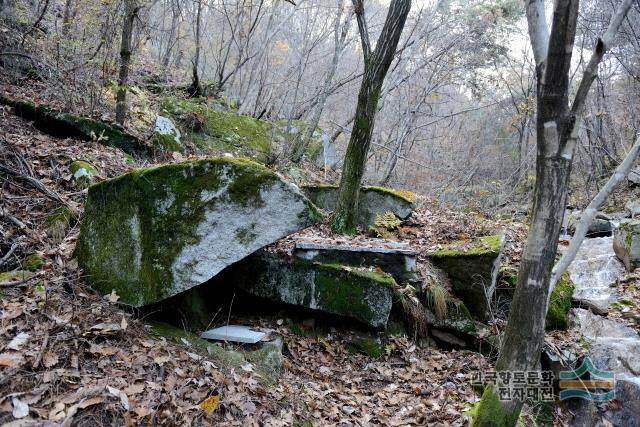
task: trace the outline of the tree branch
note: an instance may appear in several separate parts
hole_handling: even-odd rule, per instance
[[[605,33],[602,37],[597,39],[592,55],[584,72],[575,97],[571,107],[571,115],[575,118],[580,118],[591,86],[598,74],[598,67],[603,58],[604,54],[610,49],[614,41],[615,36],[619,29],[633,3],[633,0],[624,0],[617,9]],[[579,120],[576,120],[566,144],[563,150],[563,157],[568,158],[572,157],[576,146],[579,127]]]
[[[52,200],[60,203],[68,207],[68,203],[63,200],[58,194],[48,188],[38,180],[34,178],[20,173],[14,170],[4,166],[0,164],[0,172],[7,174],[23,181],[39,191],[47,197]]]
[[[547,308],[549,305],[551,294],[560,276],[564,273],[575,257],[581,244],[586,236],[588,229],[601,206],[614,189],[622,180],[626,178],[629,172],[640,152],[640,134],[635,143],[621,164],[618,166],[613,174],[595,197],[589,204],[583,213],[577,226],[573,237],[567,250],[553,269],[550,281],[550,290],[547,302]]]
[[[544,0],[527,0],[526,9],[526,13],[530,38],[533,49],[534,57],[537,66],[539,67],[546,61],[549,41],[549,30],[545,13],[545,4]]]
[[[369,59],[371,52],[371,45],[365,16],[364,5],[363,0],[352,0],[353,4],[359,31],[365,62]]]

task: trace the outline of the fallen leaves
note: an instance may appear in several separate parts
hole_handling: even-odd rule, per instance
[[[217,410],[220,399],[220,395],[216,392],[210,396],[200,403],[200,407],[207,415],[211,415]]]

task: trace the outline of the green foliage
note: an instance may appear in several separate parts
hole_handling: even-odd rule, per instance
[[[374,337],[363,336],[361,337],[356,337],[349,342],[348,346],[348,350],[354,353],[358,353],[363,354],[371,358],[376,359],[380,358],[384,353],[384,347],[382,343],[378,338]]]

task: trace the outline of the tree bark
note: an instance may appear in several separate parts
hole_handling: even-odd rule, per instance
[[[530,33],[538,68],[538,95],[536,180],[532,219],[518,275],[518,283],[512,304],[501,350],[496,366],[499,371],[530,371],[538,369],[545,328],[545,320],[550,290],[550,280],[567,199],[569,179],[579,126],[577,119],[581,113],[592,81],[597,73],[597,67],[631,5],[632,0],[624,0],[604,37],[598,41],[571,108],[568,103],[569,71],[577,21],[579,0],[557,0],[555,6],[546,59],[540,56],[544,50],[540,48],[543,14],[529,12],[532,1],[527,8]],[[499,396],[488,386],[483,396],[474,425],[479,426],[499,425],[512,426],[516,424],[524,401],[513,398],[501,401],[497,410],[495,403]]]
[[[393,59],[411,4],[411,0],[393,0],[391,4],[375,50],[371,50],[364,12],[362,0],[353,0],[354,7],[360,33],[364,59],[364,73],[358,97],[358,101],[351,135],[344,161],[337,203],[332,224],[333,230],[339,233],[352,234],[357,231],[358,204],[359,191],[366,164],[367,156],[371,142],[379,98],[384,79]]]
[[[120,58],[120,64],[118,84],[116,99],[115,121],[121,125],[125,124],[127,113],[126,95],[128,90],[128,81],[132,51],[132,35],[134,26],[134,22],[139,8],[135,0],[124,0],[124,7],[123,26],[121,39]]]
[[[202,96],[202,88],[199,77],[199,67],[201,47],[201,24],[202,4],[202,0],[198,0],[197,6],[196,17],[195,42],[195,53],[192,65],[192,83],[189,89],[189,96],[196,97]]]

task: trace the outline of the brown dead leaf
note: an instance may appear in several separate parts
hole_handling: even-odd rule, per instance
[[[43,363],[46,368],[50,368],[54,366],[58,363],[58,356],[56,353],[50,352],[46,352],[43,357]]]
[[[10,367],[16,367],[21,365],[25,362],[24,358],[20,353],[14,352],[8,352],[0,354],[0,366]]]

